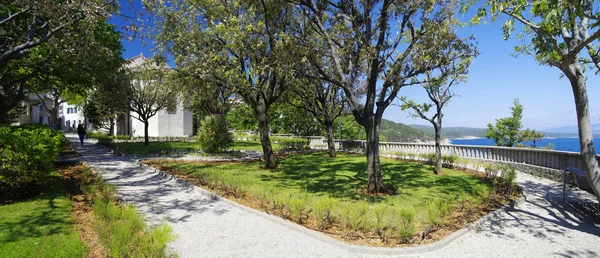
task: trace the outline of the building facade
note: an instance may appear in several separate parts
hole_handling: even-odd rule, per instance
[[[186,109],[181,101],[179,101],[173,109],[165,109],[161,110],[155,115],[149,119],[149,124],[148,133],[150,137],[177,136],[193,136],[193,121],[192,112]],[[119,118],[116,127],[115,134],[125,134],[133,136],[144,136],[144,123],[133,117],[137,115],[130,111],[129,114],[124,115]],[[128,59],[128,68],[134,68],[142,65],[149,61],[151,61],[142,54]]]

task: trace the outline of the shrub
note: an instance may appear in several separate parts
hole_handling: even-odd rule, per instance
[[[8,127],[4,126],[0,127],[0,193],[30,183],[37,183],[49,174],[54,169],[54,162],[58,157],[62,147],[66,142],[64,135],[54,131],[47,127],[34,125]]]
[[[338,200],[333,198],[327,197],[323,197],[318,200],[313,204],[312,211],[316,219],[317,225],[320,230],[324,230],[334,222],[334,217],[333,212],[334,208],[339,202]]]
[[[425,153],[427,154],[422,154],[420,155],[422,159],[423,159],[425,163],[430,164],[434,164],[434,163],[436,159],[436,154],[434,153]]]
[[[459,159],[458,156],[454,155],[442,155],[442,161],[443,165],[449,168],[453,168],[456,163],[457,163]]]
[[[203,152],[213,154],[221,152],[233,143],[231,134],[228,130],[228,125],[225,116],[216,115],[212,115],[204,118],[199,129],[197,139]]]
[[[279,137],[271,137],[272,141],[279,144],[281,150],[305,150],[309,148],[309,140],[305,138],[301,138]]]

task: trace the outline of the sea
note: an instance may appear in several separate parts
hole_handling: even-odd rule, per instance
[[[554,150],[574,152],[579,152],[580,150],[579,138],[544,138],[541,140],[536,142],[537,147],[542,147],[547,146],[551,143],[554,147]],[[450,139],[451,144],[460,145],[476,145],[489,146],[494,145],[493,140],[486,138],[476,138],[474,139]],[[600,138],[594,138],[594,145],[596,152],[600,151]],[[532,145],[532,142],[524,142],[525,145]]]

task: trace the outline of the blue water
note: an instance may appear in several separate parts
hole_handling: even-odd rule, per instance
[[[566,151],[575,152],[579,152],[580,150],[579,138],[545,138],[540,141],[535,142],[538,147],[548,146],[551,142],[554,146],[554,150]],[[452,139],[450,143],[457,145],[482,145],[487,146],[494,145],[493,140],[485,138],[479,138],[477,139],[470,139],[466,140]],[[596,152],[600,152],[600,138],[594,138],[594,144]],[[526,142],[525,145],[532,145]]]

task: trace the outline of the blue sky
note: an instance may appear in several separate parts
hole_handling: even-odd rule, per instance
[[[455,92],[459,95],[453,99],[445,110],[443,126],[450,127],[458,126],[469,127],[485,127],[487,123],[493,123],[496,118],[508,116],[514,99],[518,98],[524,107],[523,118],[523,127],[539,130],[557,127],[576,125],[576,117],[574,100],[570,85],[566,78],[560,78],[561,72],[556,68],[545,66],[539,66],[531,56],[512,57],[513,47],[519,42],[513,37],[507,41],[502,40],[501,23],[489,23],[461,29],[460,34],[465,35],[474,34],[480,54],[473,62],[470,68],[468,81],[455,88]],[[600,75],[596,75],[592,72],[588,72],[588,79],[587,83],[592,123],[600,123],[600,107],[598,103]],[[399,106],[390,106],[384,114],[384,118],[406,124],[429,124],[426,121],[410,117],[408,112],[402,111]],[[123,38],[124,52],[124,57],[128,58],[139,54],[143,52],[145,56],[152,57],[152,49],[151,42],[144,47],[140,41],[129,42]],[[403,88],[398,95],[410,97],[409,98],[422,103],[427,98],[423,89],[417,86]],[[114,18],[110,21],[118,26],[123,25],[122,19]]]

